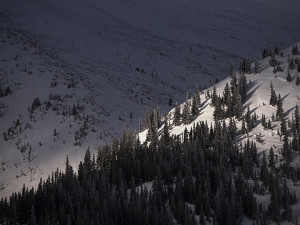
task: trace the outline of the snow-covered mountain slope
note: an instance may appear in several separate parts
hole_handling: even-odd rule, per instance
[[[276,119],[277,110],[278,106],[274,106],[270,105],[271,89],[271,82],[277,96],[281,95],[282,104],[284,118],[287,124],[288,135],[291,142],[293,138],[292,131],[293,121],[295,117],[296,106],[300,107],[300,65],[297,70],[297,64],[290,63],[300,59],[300,54],[294,55],[292,53],[293,46],[300,46],[300,41],[298,43],[282,51],[281,55],[274,56],[282,71],[274,73],[274,67],[270,66],[271,56],[265,58],[258,62],[260,66],[259,73],[254,73],[246,74],[247,83],[246,88],[247,92],[242,105],[242,115],[240,119],[234,118],[238,130],[236,138],[237,143],[243,145],[248,141],[254,141],[257,147],[258,154],[261,162],[264,152],[268,156],[271,147],[275,154],[277,160],[277,167],[284,164],[283,153],[284,136],[281,129],[282,122]],[[201,96],[201,104],[199,116],[193,118],[189,124],[174,125],[174,121],[175,107],[167,115],[171,135],[183,137],[185,129],[189,132],[197,123],[206,122],[214,127],[215,121],[214,116],[215,108],[212,104],[212,95],[214,88],[212,87],[202,91]],[[257,117],[254,127],[248,132],[242,133],[242,118],[246,116],[249,107],[250,116],[256,115]],[[226,83],[230,86],[232,78],[230,76],[215,85],[217,95],[223,96]],[[296,193],[298,200],[300,197],[300,190],[299,181],[288,180],[288,187]],[[300,162],[299,151],[293,151],[291,157],[290,165],[295,168],[299,168]],[[148,128],[139,134],[140,143],[149,143],[148,137]],[[265,206],[269,204],[270,199],[268,195],[257,196],[258,202]],[[292,207],[294,216],[300,218],[300,202]],[[262,115],[265,115],[265,120],[271,122],[271,128],[267,128],[262,125]],[[192,99],[190,99],[180,105],[181,112],[183,113],[183,109],[186,103],[190,106],[192,105]],[[158,134],[163,135],[164,131],[164,122],[158,130]],[[292,81],[287,81],[287,74],[289,70]],[[229,124],[230,119],[228,116],[224,121]],[[241,76],[236,71],[236,77]],[[250,66],[254,69],[255,63]]]
[[[101,88],[108,87],[107,83],[115,82],[111,89],[125,96],[126,89],[131,89],[134,93],[137,88],[145,89],[143,104],[153,106],[166,104],[170,96],[177,100],[183,101],[185,97],[185,92],[194,88],[196,82],[203,84],[218,78],[225,78],[230,60],[242,57],[260,58],[262,47],[272,47],[278,42],[287,47],[296,41],[300,35],[300,30],[295,28],[295,24],[299,24],[300,18],[298,13],[299,1],[289,0],[288,3],[279,1],[259,1],[255,0],[247,1],[228,0],[220,2],[216,0],[210,1],[191,0],[187,1],[167,0],[163,2],[157,0],[145,1],[128,1],[116,0],[103,2],[90,0],[84,2],[76,0],[54,1],[43,1],[33,0],[27,1],[13,0],[1,2],[0,9],[14,24],[18,28],[24,29],[34,34],[39,38],[39,44],[58,58],[60,63],[77,73],[84,79],[91,81]],[[133,80],[137,83],[146,85],[142,87],[128,87]],[[127,107],[116,107],[110,102],[107,107],[124,111]],[[150,90],[158,96],[154,99],[146,94]],[[141,75],[136,69],[145,71]],[[123,84],[127,86],[125,90]]]
[[[250,115],[256,114],[258,118],[257,120],[260,121],[263,113],[265,115],[266,121],[272,121],[272,129],[266,129],[260,124],[254,127],[248,134],[240,135],[238,141],[242,141],[248,139],[257,141],[257,136],[261,135],[264,140],[262,143],[257,142],[260,151],[268,151],[272,145],[279,152],[282,146],[282,139],[280,135],[277,131],[280,130],[280,122],[276,121],[273,121],[272,116],[276,116],[277,107],[270,105],[271,87],[271,82],[277,95],[280,95],[283,103],[284,117],[290,123],[295,112],[296,105],[300,106],[300,84],[296,85],[297,77],[300,78],[300,73],[297,69],[297,65],[289,71],[292,78],[291,82],[286,81],[289,64],[289,59],[292,60],[300,59],[300,55],[292,55],[292,47],[300,45],[300,43],[298,43],[282,51],[282,56],[276,55],[275,57],[283,71],[274,73],[274,67],[270,66],[271,55],[257,62],[260,64],[259,74],[254,72],[245,75],[247,80],[247,93],[243,102],[242,109],[243,116],[245,116],[249,106]],[[171,126],[170,135],[181,135],[185,129],[189,130],[197,123],[201,121],[207,121],[208,124],[214,124],[214,114],[215,108],[212,104],[212,99],[213,87],[203,90],[201,94],[200,93],[201,103],[200,114],[187,125],[182,124],[178,126],[174,126],[174,119],[175,107],[168,114]],[[226,83],[230,86],[231,80],[230,76],[215,85],[217,95],[223,96]],[[139,134],[140,142],[145,142],[147,136],[148,130],[145,130]],[[242,128],[242,120],[237,120],[236,123],[239,130]],[[180,105],[181,111],[183,110],[185,102]],[[229,122],[228,116],[224,121]],[[159,133],[162,133],[163,125],[162,126]],[[254,62],[250,67],[254,68]],[[192,101],[190,98],[189,102],[190,106]],[[298,157],[296,161],[294,162],[298,162]],[[236,74],[239,76],[237,71]]]
[[[0,181],[1,197],[21,188],[24,183],[35,185],[41,176],[47,177],[49,172],[64,167],[65,158],[68,153],[75,168],[88,146],[95,152],[98,146],[118,134],[124,124],[136,130],[139,118],[144,116],[144,107],[152,108],[159,104],[161,111],[169,110],[168,103],[170,97],[175,101],[183,102],[187,90],[191,93],[197,83],[201,86],[226,77],[230,60],[236,61],[242,57],[259,58],[263,47],[272,47],[279,42],[283,47],[292,44],[300,35],[300,30],[295,28],[300,21],[298,10],[300,2],[291,0],[288,4],[278,1],[258,1],[254,0],[243,2],[235,0],[217,1],[179,1],[175,0],[127,1],[117,0],[104,2],[91,0],[86,1],[70,0],[60,1],[13,0],[0,2],[1,48],[1,86],[12,88],[12,93],[0,99],[1,106],[0,129],[1,166]],[[42,106],[35,107],[32,103],[38,97]],[[5,142],[3,132],[8,136]]]

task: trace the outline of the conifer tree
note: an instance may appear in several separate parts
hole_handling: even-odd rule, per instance
[[[287,127],[286,122],[284,118],[285,117],[281,117],[281,125],[280,123],[281,127],[281,134],[283,135],[287,135]]]
[[[277,103],[277,107],[276,116],[277,120],[282,120],[283,116],[284,118],[284,113],[283,106],[280,94],[279,93]]]
[[[199,89],[197,84],[196,90],[193,96],[192,101],[192,107],[191,111],[193,116],[198,116],[200,111],[200,108],[201,102]]]
[[[241,127],[242,134],[245,134],[247,132],[245,123],[245,119],[243,117],[242,122],[242,129]]]
[[[198,96],[196,92],[193,96],[192,103],[192,109],[191,111],[194,116],[198,116],[200,111],[200,103],[201,105],[200,100],[199,94]]]
[[[65,173],[67,178],[68,176],[68,178],[72,176],[74,171],[73,170],[72,166],[70,165],[68,155],[67,156],[66,160],[66,164]]]
[[[269,153],[268,164],[269,169],[270,167],[271,172],[274,171],[276,163],[275,161],[275,157],[274,152],[272,147],[271,146]]]
[[[276,44],[274,48],[274,53],[275,55],[279,55],[279,46]]]
[[[173,101],[171,97],[170,96],[168,103],[169,106],[172,107]]]
[[[273,87],[273,83],[271,81],[270,89],[271,87],[271,94],[270,101],[270,105],[275,106],[277,103],[277,97],[275,91]]]
[[[287,170],[290,164],[291,160],[291,151],[288,138],[288,135],[284,135],[283,141],[282,154],[283,157],[285,161],[285,165],[286,171],[284,172],[287,172]]]
[[[247,125],[248,131],[251,131],[252,129],[252,121],[251,120],[250,109],[248,105],[247,110],[245,117],[245,120]]]
[[[294,55],[298,55],[299,53],[297,44],[293,46],[292,51],[293,56]]]
[[[270,119],[268,121],[267,127],[268,129],[272,129],[272,127]]]
[[[175,126],[177,126],[181,124],[181,116],[182,118],[181,113],[180,104],[179,106],[177,102],[176,102],[174,115],[174,119],[173,121]]]
[[[233,77],[235,73],[234,68],[233,62],[231,61],[229,69],[229,74],[232,78]]]
[[[232,111],[231,109],[232,115],[232,116],[236,116],[236,118],[240,118],[242,114],[242,99],[240,94],[239,93],[238,89],[234,86],[233,85],[232,98],[231,103]]]
[[[292,58],[290,61],[288,68],[291,70],[295,69],[296,66],[295,63],[294,59]]]
[[[223,119],[224,119],[224,112],[221,105],[220,101],[220,97],[217,97],[215,105],[215,109],[213,114],[215,122],[216,121]]]
[[[252,72],[251,66],[251,62],[249,58],[247,58],[245,62],[245,73],[251,74]]]
[[[245,98],[247,90],[247,81],[246,77],[244,73],[243,72],[239,78],[238,86],[239,88],[239,93],[243,99],[244,98]]]
[[[265,114],[262,113],[262,118],[261,116],[262,120],[261,118],[261,123],[264,128],[266,128],[266,121]]]
[[[226,83],[223,93],[224,103],[228,108],[230,104],[230,89],[228,83]]]
[[[159,126],[157,118],[158,118],[156,109],[154,109],[153,112],[150,117],[150,129],[149,127],[150,134],[149,138],[154,145],[156,146],[156,145],[158,141],[158,126]]]
[[[258,60],[255,61],[254,70],[255,75],[256,74],[260,72],[260,64]]]
[[[161,123],[160,125],[161,119],[160,109],[158,105],[156,108],[156,112],[155,116],[156,114],[157,126],[160,127]]]
[[[85,174],[88,176],[91,175],[92,167],[91,153],[89,147],[86,151],[84,158],[83,166]]]
[[[274,54],[271,55],[271,60],[269,62],[270,66],[274,67],[278,66],[278,61],[276,59]]]
[[[286,79],[289,83],[290,81],[291,83],[292,79],[290,72],[290,68],[288,68],[287,71],[287,75]]]
[[[216,104],[216,102],[218,97],[216,91],[216,87],[214,84],[213,91],[211,99],[212,106],[215,106]]]
[[[263,181],[264,185],[267,186],[268,182],[268,170],[266,156],[266,155],[264,151],[263,154],[260,170],[260,180]]]
[[[164,125],[163,135],[164,141],[167,147],[169,145],[170,137],[169,129],[170,131],[168,118],[169,117],[165,116],[165,120]]]
[[[262,56],[262,58],[266,58],[266,57],[270,56],[271,53],[270,52],[266,47],[263,51]]]
[[[190,110],[190,106],[188,96],[187,94],[187,97],[183,107],[182,118],[182,120],[185,125],[190,123],[190,117],[191,113]]]

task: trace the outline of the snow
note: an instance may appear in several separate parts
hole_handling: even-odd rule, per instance
[[[295,69],[291,71],[291,76],[295,79],[291,82],[286,81],[286,73],[288,66],[288,57],[295,59],[300,55],[295,56],[291,54],[292,47],[283,50],[283,57],[277,55],[276,57],[284,71],[274,74],[273,69],[269,65],[270,56],[260,61],[261,72],[257,74],[247,74],[246,77],[250,88],[247,93],[246,100],[243,105],[243,113],[245,115],[248,105],[252,116],[255,112],[258,117],[258,122],[261,118],[262,112],[266,117],[267,122],[269,118],[272,121],[272,114],[276,115],[277,108],[269,105],[271,91],[270,85],[272,81],[276,95],[280,94],[282,98],[285,118],[286,121],[291,120],[294,113],[296,105],[300,106],[300,85],[296,86],[296,76],[300,77],[300,73]],[[283,143],[282,138],[278,135],[277,130],[280,130],[280,122],[272,122],[273,128],[270,130],[266,130],[260,123],[247,134],[237,136],[238,142],[245,142],[247,139],[255,141],[258,151],[258,155],[262,156],[262,152],[266,152],[268,154],[271,147],[273,148],[275,154],[278,159],[277,165],[281,164],[281,151]],[[189,130],[197,123],[201,121],[207,121],[208,124],[214,124],[213,114],[214,108],[211,104],[211,99],[206,97],[207,90],[203,90],[204,94],[201,95],[202,107],[201,105],[200,115],[188,125],[184,125],[174,126],[172,119],[175,109],[173,109],[168,113],[169,115],[171,125],[170,135],[181,135],[185,129]],[[299,182],[294,183],[290,180],[288,180],[288,186],[293,194],[294,190],[298,199],[300,199],[300,186]],[[266,209],[270,201],[270,194],[266,194],[264,195],[254,195],[260,204],[261,203]],[[222,95],[226,83],[230,84],[230,76],[215,85],[217,93],[218,94]],[[291,165],[295,167],[300,166],[300,159],[298,151],[297,153],[293,153]],[[296,218],[300,219],[300,202],[292,206],[294,219]],[[139,134],[139,138],[142,143],[146,141],[147,129]],[[242,121],[236,120],[236,125],[240,130]],[[243,224],[252,224],[252,221],[246,218]],[[263,141],[262,143],[258,142],[256,137],[260,135]],[[208,89],[212,94],[212,86]],[[230,119],[225,119],[226,123],[228,123]],[[180,104],[181,109],[185,103]],[[300,41],[299,43],[296,45],[300,46]],[[286,222],[283,224],[291,224]],[[252,63],[252,68],[255,66]]]
[[[296,85],[296,76],[300,76],[300,73],[295,69],[291,71],[291,76],[294,77],[293,82],[286,82],[286,75],[288,55],[294,59],[298,57],[291,54],[291,46],[283,51],[283,57],[277,56],[276,57],[284,71],[283,72],[273,73],[273,68],[269,66],[270,56],[260,61],[261,72],[257,74],[246,74],[249,89],[246,98],[246,100],[243,105],[243,113],[245,114],[248,106],[252,116],[255,112],[260,120],[262,114],[266,114],[266,122],[269,118],[272,121],[272,114],[276,115],[276,107],[271,106],[269,105],[271,91],[270,87],[271,81],[277,95],[280,94],[283,101],[283,108],[285,112],[285,120],[292,120],[292,114],[294,113],[296,105],[300,106],[300,87]],[[249,132],[249,136],[242,136],[242,139],[249,138],[255,140],[256,136],[260,134],[265,141],[264,143],[256,143],[261,151],[268,151],[270,147],[277,148],[277,152],[282,145],[282,141],[280,137],[277,133],[277,129],[280,128],[280,122],[272,122],[272,125],[274,126],[272,130],[266,130],[259,124]],[[213,89],[211,86],[200,95],[202,104],[200,110],[200,115],[188,125],[171,126],[171,135],[179,135],[183,133],[185,129],[189,130],[197,123],[201,121],[207,121],[208,125],[214,123],[213,115],[214,109],[211,105],[211,100],[205,95],[209,90],[211,94]],[[230,77],[228,77],[217,84],[215,84],[217,94],[222,96],[226,83],[230,84]],[[139,134],[140,141],[142,142],[146,141],[147,129]],[[169,112],[169,118],[171,118],[171,124],[172,124],[175,108]],[[241,121],[237,121],[237,127],[241,127]],[[183,109],[184,102],[179,106]],[[226,123],[230,120],[226,119]],[[255,66],[252,63],[252,68]]]
[[[128,128],[137,129],[139,117],[144,117],[144,107],[152,108],[159,104],[161,112],[171,110],[167,105],[170,96],[174,101],[183,102],[187,92],[194,91],[196,84],[202,85],[211,83],[217,78],[222,79],[227,77],[230,60],[235,62],[242,57],[260,58],[262,48],[281,43],[280,47],[291,45],[299,39],[300,31],[296,26],[300,21],[298,10],[300,1],[292,0],[285,2],[268,0],[264,1],[253,0],[247,1],[227,0],[223,1],[173,0],[158,1],[114,0],[110,1],[48,0],[43,1],[35,0],[0,1],[0,58],[0,78],[2,85],[9,85],[13,90],[13,94],[0,99],[8,107],[1,109],[0,126],[1,135],[19,118],[23,130],[27,122],[32,126],[6,142],[0,137],[1,156],[0,175],[0,187],[5,188],[0,192],[0,196],[7,196],[21,188],[23,184],[36,186],[41,176],[45,178],[56,168],[63,169],[67,153],[72,165],[75,169],[88,146],[95,153],[99,146],[121,133],[124,123]],[[76,119],[71,116],[64,116],[52,110],[45,110],[44,104],[35,111],[36,123],[29,119],[28,110],[34,98],[39,97],[43,103],[51,94],[68,95],[59,106],[60,110],[71,107],[78,103],[85,106],[82,114],[89,116],[87,136],[83,138],[81,146],[74,146],[74,133],[83,126],[83,119]],[[213,110],[208,101],[202,105],[202,113],[195,122],[206,119],[211,122]],[[27,143],[31,145],[34,159],[29,162],[28,156],[21,154],[17,147]],[[295,87],[289,87],[290,95],[285,98],[284,107],[290,109],[294,104]],[[274,84],[284,97],[285,87],[278,89],[284,80],[279,77]],[[172,129],[172,134],[178,134],[184,131],[184,125]],[[273,141],[272,133],[265,132],[263,136]],[[271,112],[276,109],[261,106],[257,110],[267,110]],[[265,101],[261,92],[255,101]],[[77,84],[72,88],[66,87],[72,80]],[[57,81],[57,87],[50,87],[51,81]],[[280,140],[276,137],[273,144],[280,145]],[[146,131],[140,135],[141,140],[145,140]],[[58,134],[55,141],[53,136],[54,128]],[[225,80],[218,87],[222,90]],[[270,146],[259,146],[263,150]],[[255,103],[251,103],[251,108],[255,108]]]

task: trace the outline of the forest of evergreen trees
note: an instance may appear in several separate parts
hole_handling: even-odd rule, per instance
[[[268,224],[269,219],[276,222],[287,220],[293,220],[291,206],[297,202],[296,194],[288,189],[287,180],[300,180],[300,168],[294,168],[286,163],[279,167],[274,166],[278,160],[272,148],[268,157],[264,154],[260,162],[255,143],[248,140],[243,144],[235,142],[236,128],[233,118],[228,125],[223,121],[216,121],[215,125],[209,125],[205,122],[195,124],[190,131],[186,130],[182,136],[170,136],[168,130],[163,131],[162,137],[149,145],[140,143],[138,138],[132,133],[125,130],[120,140],[114,140],[111,145],[107,145],[99,149],[97,156],[92,156],[89,149],[86,152],[84,159],[79,165],[77,174],[71,166],[67,157],[65,171],[55,171],[47,180],[41,181],[36,190],[25,188],[19,193],[15,193],[8,199],[1,199],[0,204],[0,224],[151,224],[204,224],[207,220],[214,224],[241,224],[245,216],[254,221],[254,224]],[[263,207],[255,196],[270,194],[270,203],[267,208]],[[142,186],[141,191],[135,187],[148,181],[153,181],[152,190]],[[294,132],[300,135],[299,118],[296,126]],[[286,151],[295,151],[288,142]],[[287,162],[287,154],[283,154]]]
[[[25,224],[36,225],[52,224],[139,225],[165,225],[174,224],[199,225],[210,224],[231,225],[240,224],[247,218],[257,225],[267,225],[272,221],[279,224],[282,220],[297,223],[293,216],[292,205],[298,202],[296,194],[288,188],[288,182],[300,180],[300,168],[290,165],[292,153],[300,154],[300,113],[297,105],[290,124],[286,125],[281,97],[277,95],[271,82],[271,92],[270,105],[277,107],[277,113],[267,122],[264,114],[259,122],[256,115],[250,115],[249,107],[243,116],[242,104],[247,92],[247,81],[244,74],[252,72],[250,61],[245,59],[240,65],[240,77],[231,71],[231,83],[226,85],[222,96],[216,94],[216,87],[211,94],[207,93],[215,110],[214,115],[215,123],[209,124],[204,121],[194,124],[190,131],[186,129],[181,135],[170,136],[170,119],[167,114],[162,120],[158,107],[150,113],[146,110],[144,129],[148,129],[147,142],[140,143],[138,136],[131,132],[124,130],[121,138],[115,140],[99,149],[97,155],[92,155],[88,148],[76,173],[66,157],[65,171],[56,171],[46,180],[41,180],[36,190],[23,187],[22,191],[0,200],[0,224]],[[275,152],[271,146],[269,153],[258,153],[255,142],[248,139],[243,143],[237,141],[237,135],[246,134],[261,122],[265,129],[271,129],[274,121],[281,123],[279,133],[284,143],[281,152]],[[194,95],[186,101],[182,108],[176,104],[172,125],[189,124],[192,118],[199,115],[201,102],[198,86]],[[270,202],[267,207],[260,202],[260,196],[269,196]],[[236,126],[236,119],[242,121],[242,129],[238,130]],[[255,74],[259,69],[259,64],[255,63]],[[159,128],[163,126],[162,131],[159,135]],[[151,188],[145,184],[151,182]],[[229,117],[229,123],[224,121]]]

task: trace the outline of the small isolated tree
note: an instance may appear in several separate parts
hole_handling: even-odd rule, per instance
[[[270,105],[275,106],[277,103],[277,98],[276,93],[273,87],[273,83],[271,81],[270,89],[271,87],[271,94],[270,101]]]
[[[37,107],[41,106],[40,99],[41,98],[37,97],[33,100],[31,107],[31,114]]]
[[[266,57],[270,56],[270,52],[266,47],[263,51],[262,56],[262,58],[266,58]]]
[[[274,54],[272,54],[271,59],[269,62],[270,66],[275,67],[278,65],[278,61],[276,59]]]
[[[171,107],[173,103],[173,101],[171,97],[170,96],[168,103],[169,106]]]
[[[229,73],[231,77],[234,76],[235,71],[234,70],[234,66],[232,61],[231,60],[229,71]]]
[[[275,55],[279,55],[279,50],[280,52],[279,47],[277,43],[274,48],[274,53]]]
[[[255,75],[256,74],[260,72],[260,64],[258,60],[255,61],[254,70]]]
[[[290,81],[291,83],[292,79],[290,72],[290,68],[288,68],[287,71],[287,75],[286,79],[289,83]]]
[[[292,49],[292,54],[294,55],[298,55],[299,53],[297,45],[294,45]]]
[[[294,59],[291,59],[289,63],[289,67],[291,70],[295,69],[296,66],[295,61]]]

